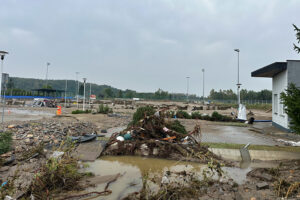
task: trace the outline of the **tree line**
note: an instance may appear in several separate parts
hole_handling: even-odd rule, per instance
[[[246,100],[272,100],[272,91],[267,89],[256,92],[257,91],[243,89],[240,91],[240,95],[241,99]],[[208,99],[215,100],[233,100],[237,99],[237,94],[233,92],[234,91],[230,89],[228,90],[221,90],[217,91],[213,89],[212,89],[209,94]]]

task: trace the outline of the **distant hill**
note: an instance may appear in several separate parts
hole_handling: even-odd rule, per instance
[[[13,87],[16,88],[28,91],[30,91],[33,89],[39,89],[46,85],[46,81],[41,79],[25,78],[15,77],[11,77],[13,83]],[[106,88],[110,88],[113,93],[116,94],[120,91],[119,89],[106,85],[91,84],[92,90],[92,94],[94,94],[98,96],[96,97],[102,96],[104,95],[104,91]],[[50,85],[53,89],[64,90],[65,90],[65,88],[66,80],[48,80],[48,85]],[[75,80],[67,80],[67,92],[71,95],[75,96],[76,95],[77,83]],[[89,95],[90,88],[90,83],[86,84],[86,91]],[[83,83],[79,81],[79,85],[83,85]]]
[[[180,93],[169,93],[160,89],[155,92],[145,92],[147,93],[142,92],[140,93],[133,90],[125,89],[127,90],[122,90],[106,85],[91,84],[92,90],[92,94],[94,94],[99,98],[128,98],[130,99],[134,97],[144,99],[165,100],[186,101],[186,94]],[[46,81],[41,79],[26,78],[14,77],[10,77],[8,85],[8,89],[7,93],[12,95],[21,96],[23,95],[28,96],[32,95],[31,90],[34,89],[40,89],[46,86]],[[65,90],[66,80],[48,80],[48,86],[51,86],[51,88],[59,90]],[[77,89],[77,82],[74,80],[67,80],[67,96],[75,96]],[[193,94],[189,94],[189,100],[199,100],[200,98]],[[79,94],[83,94],[83,83],[79,81]],[[86,86],[86,95],[89,96],[90,86],[89,82]]]

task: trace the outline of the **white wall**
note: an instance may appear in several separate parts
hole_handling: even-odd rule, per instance
[[[272,107],[272,121],[277,124],[287,129],[289,128],[288,125],[288,117],[284,111],[283,106],[280,102],[280,93],[285,91],[284,90],[287,88],[288,82],[288,70],[285,70],[272,78],[272,102],[273,100]],[[277,95],[277,102],[276,99],[274,98],[276,94]],[[276,108],[277,106],[277,110]]]

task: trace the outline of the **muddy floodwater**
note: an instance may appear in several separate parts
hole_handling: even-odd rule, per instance
[[[192,162],[184,162],[172,160],[161,159],[151,158],[147,158],[132,156],[105,156],[93,162],[88,162],[89,167],[85,170],[91,172],[92,172],[96,175],[106,176],[109,175],[114,175],[120,173],[121,175],[116,182],[110,184],[109,189],[113,191],[111,195],[99,197],[98,199],[121,199],[125,197],[131,193],[140,191],[142,188],[142,177],[146,174],[154,174],[158,176],[162,176],[165,171],[175,171],[177,172],[185,170],[186,171],[193,171],[197,173],[201,176],[201,173],[204,168],[206,168],[206,165]],[[277,165],[274,163],[251,163],[249,167],[242,169],[238,167],[223,167],[225,174],[225,178],[232,178],[236,183],[241,184],[246,181],[246,174],[253,169],[259,167],[274,167]],[[104,191],[106,184],[100,184],[95,187],[89,188],[84,192],[100,191]]]

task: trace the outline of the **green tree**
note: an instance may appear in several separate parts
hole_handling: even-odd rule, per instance
[[[120,90],[118,92],[118,98],[123,98],[123,92],[124,91]]]
[[[111,98],[115,95],[114,94],[111,88],[107,88],[104,90],[104,94],[106,98]]]
[[[43,85],[42,88],[45,89],[52,89],[52,86],[48,84],[49,85]]]
[[[79,88],[79,95],[83,96],[84,92],[84,85],[82,83]]]
[[[286,92],[282,92],[280,97],[281,99],[281,101],[285,107],[285,111],[290,119],[290,126],[291,130],[295,131],[295,133],[300,134],[300,89],[295,86],[295,84],[291,83],[285,91]]]
[[[300,29],[294,24],[293,23],[294,29],[296,32],[296,37],[298,41],[297,43],[299,44],[300,42]],[[295,43],[294,45],[294,48],[296,52],[300,53],[300,48],[298,45],[297,47]]]

